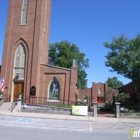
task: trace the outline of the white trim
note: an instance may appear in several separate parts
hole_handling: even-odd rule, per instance
[[[14,81],[12,79],[12,90],[10,102],[13,102],[14,100]]]
[[[60,69],[66,70],[70,71],[71,69],[60,67],[52,65],[46,64],[41,63],[40,65],[47,66]]]
[[[47,99],[47,102],[52,102],[59,103],[61,101],[59,100]]]
[[[46,35],[46,30],[44,29],[43,30],[43,31]]]
[[[48,85],[48,93],[47,97],[48,99],[46,100],[49,100],[49,91],[51,83],[53,79],[53,77]]]

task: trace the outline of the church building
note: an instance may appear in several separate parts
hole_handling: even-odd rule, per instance
[[[77,80],[77,66],[73,60],[73,66],[69,69],[55,66],[48,62],[48,53],[50,22],[51,4],[51,0],[9,0],[9,9],[8,13],[6,29],[4,45],[2,62],[1,71],[1,75],[5,80],[5,86],[9,88],[4,91],[5,99],[9,99],[10,102],[13,102],[17,100],[19,94],[23,93],[22,94],[23,101],[27,103],[43,104],[52,103],[59,103],[72,104],[75,100],[75,95],[78,91],[76,86]]]
[[[4,100],[11,102],[16,102],[20,93],[22,96],[23,102],[33,104],[50,104],[48,105],[59,103],[71,105],[77,103],[75,102],[79,100],[83,100],[86,95],[88,98],[88,105],[91,106],[93,102],[101,103],[106,101],[111,102],[112,100],[112,96],[117,96],[118,91],[109,88],[107,83],[92,83],[92,87],[82,90],[77,89],[77,75],[78,69],[77,65],[74,60],[71,69],[64,68],[53,65],[48,59],[49,34],[50,26],[51,4],[51,0],[9,0],[9,8],[5,36],[3,52],[2,64],[0,67],[0,76],[5,79],[5,87],[7,87],[4,93]]]

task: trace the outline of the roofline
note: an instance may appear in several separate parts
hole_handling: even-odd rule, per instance
[[[102,82],[97,82],[99,83],[94,83],[97,84],[106,84]]]
[[[123,88],[123,87],[133,83],[134,82],[130,82],[126,84],[121,86],[121,87],[116,88],[118,89]]]
[[[71,71],[71,69],[60,67],[48,64],[42,64],[41,62],[41,65],[51,67],[61,69]]]

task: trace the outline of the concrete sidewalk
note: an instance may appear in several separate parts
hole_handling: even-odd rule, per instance
[[[83,121],[87,121],[91,122],[95,121],[96,122],[102,122],[115,123],[119,122],[126,123],[140,123],[140,119],[127,119],[121,118],[105,117],[100,117],[84,116],[78,116],[66,115],[54,114],[50,114],[34,113],[18,112],[17,113],[16,109],[12,112],[8,111],[10,110],[5,110],[1,111],[0,109],[0,114],[3,115],[13,116],[24,117],[42,118],[50,119],[54,119],[69,120]]]
[[[9,107],[13,104],[9,103],[5,103],[1,106],[0,107],[0,114],[2,115],[15,116],[22,117],[39,118],[53,119],[70,120],[83,121],[96,122],[100,122],[115,123],[119,122],[126,123],[140,123],[140,119],[134,119],[116,118],[112,116],[105,117],[100,115],[97,115],[101,117],[87,116],[76,116],[70,115],[54,114],[39,113],[23,112],[17,112],[18,109],[17,106],[15,107],[13,111],[9,110]]]

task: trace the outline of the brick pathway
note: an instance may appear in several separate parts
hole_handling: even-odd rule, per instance
[[[107,112],[98,111],[98,117],[110,117],[114,118],[115,116],[115,114]]]

